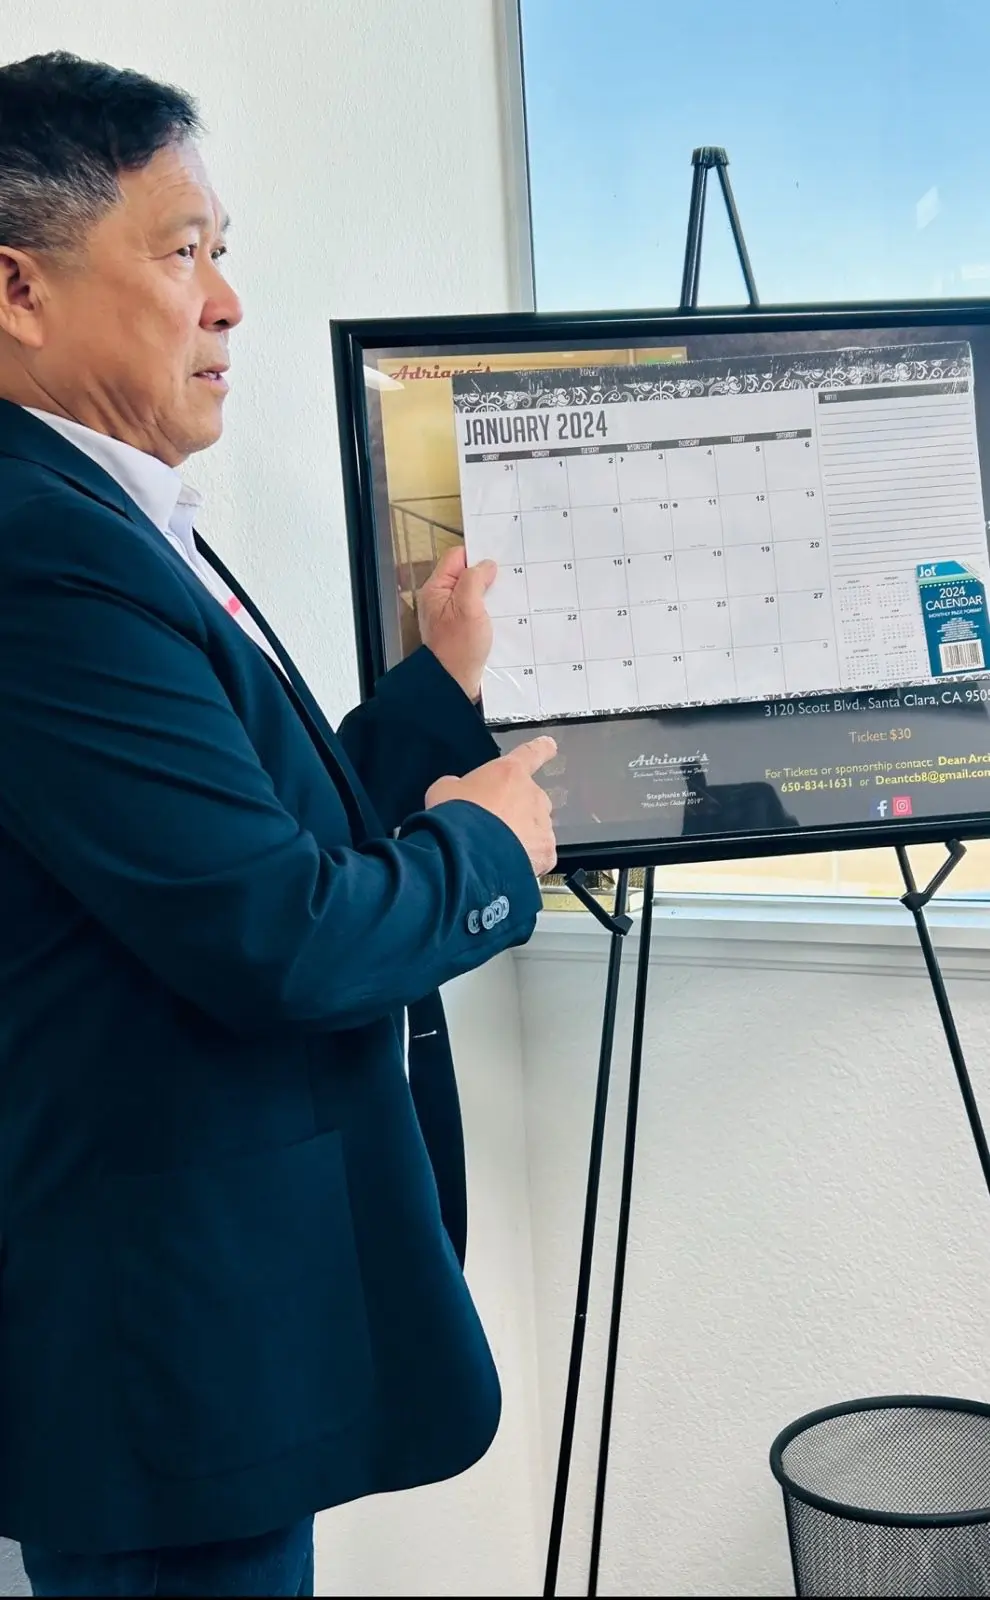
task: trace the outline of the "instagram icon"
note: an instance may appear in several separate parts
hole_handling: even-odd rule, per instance
[[[895,817],[906,817],[911,816],[913,810],[911,797],[908,795],[899,795],[892,798],[892,815]]]

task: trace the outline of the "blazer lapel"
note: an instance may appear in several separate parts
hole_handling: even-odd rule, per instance
[[[283,670],[279,676],[295,708],[342,795],[356,841],[382,834],[383,830],[366,795],[356,772],[309,688],[283,645],[251,598],[200,534],[195,532],[197,548],[246,610],[271,646]],[[277,671],[275,665],[266,657],[272,671]]]
[[[104,469],[55,430],[12,403],[0,399],[0,455],[30,461],[56,474],[87,496],[122,514],[141,535],[165,550],[169,559],[184,567],[180,557],[136,503]],[[357,774],[294,663],[251,600],[198,533],[196,545],[252,617],[272,647],[283,668],[280,680],[341,795],[356,842],[384,833]],[[270,670],[277,671],[272,662],[266,657]]]

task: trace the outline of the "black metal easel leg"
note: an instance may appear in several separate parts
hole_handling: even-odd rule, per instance
[[[749,304],[755,308],[759,302],[754,276],[727,170],[729,162],[726,151],[720,147],[698,147],[692,153],[693,174],[682,280],[680,307],[681,311],[697,309],[700,284],[700,271],[704,216],[708,173],[713,169],[717,172]]]
[[[913,915],[933,994],[956,1075],[986,1185],[990,1192],[990,1152],[944,981],[925,915],[925,907],[965,854],[965,847],[957,841],[949,841],[946,846],[948,858],[925,889],[918,889],[905,845],[895,847],[906,891],[901,902]]]
[[[710,163],[705,160],[706,150],[697,149],[692,154],[693,171],[680,301],[680,309],[685,310],[695,309],[697,304],[700,274],[700,263],[707,180]]]
[[[584,1350],[609,1088],[614,1042],[623,939],[631,923],[625,913],[629,873],[624,867],[618,874],[606,983],[584,1215],[572,1336],[543,1592],[544,1596],[555,1596],[556,1590]]]
[[[753,307],[760,305],[751,264],[727,171],[728,158],[724,150],[718,150],[715,155],[722,158],[715,162],[718,175],[741,270],[745,283],[749,304]]]
[[[615,1385],[634,1172],[651,945],[654,886],[654,867],[645,870],[644,892],[633,1016],[631,1056],[621,1188],[600,1439],[587,1594],[596,1597],[598,1580]]]

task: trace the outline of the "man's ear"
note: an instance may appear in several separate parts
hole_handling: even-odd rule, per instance
[[[0,246],[0,332],[27,348],[39,349],[43,342],[42,311],[47,297],[44,274],[38,258],[26,252]]]

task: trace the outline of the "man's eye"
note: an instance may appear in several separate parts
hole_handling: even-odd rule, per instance
[[[176,253],[185,260],[194,260],[199,246],[194,243],[181,246]],[[228,253],[228,246],[220,245],[210,252],[212,261],[218,261]]]

